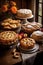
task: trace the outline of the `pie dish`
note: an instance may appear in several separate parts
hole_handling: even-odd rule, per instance
[[[18,38],[17,34],[13,31],[2,31],[4,32],[0,32],[0,44],[3,45],[10,45],[14,44],[14,46],[17,42]]]
[[[35,44],[33,48],[31,49],[24,49],[20,47],[20,43],[18,43],[17,46],[17,48],[20,52],[25,53],[33,53],[38,51],[39,49],[39,44]]]
[[[32,49],[33,48],[35,44],[35,40],[31,38],[25,38],[21,39],[20,43],[20,47],[23,49],[27,50],[28,49]]]

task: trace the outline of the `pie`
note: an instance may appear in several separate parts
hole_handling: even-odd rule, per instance
[[[13,31],[2,31],[4,32],[0,32],[0,44],[7,45],[14,44],[14,42],[16,42],[18,38],[17,34]]]
[[[20,43],[20,47],[24,49],[32,49],[33,48],[35,44],[35,40],[31,38],[25,38],[21,39]]]
[[[5,19],[1,24],[4,29],[15,29],[21,27],[20,20],[15,20],[9,19]]]
[[[28,33],[29,34],[30,34],[35,31],[37,30],[41,30],[40,29],[42,25],[40,23],[34,22],[29,22],[27,23],[26,23],[22,25],[22,29],[23,31]]]
[[[29,9],[19,9],[17,12],[17,17],[21,18],[25,18],[33,16],[32,15],[32,11]]]

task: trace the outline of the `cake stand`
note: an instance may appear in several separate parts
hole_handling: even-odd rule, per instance
[[[21,19],[23,24],[26,23],[28,23],[27,19],[30,19],[34,17],[33,14],[31,17],[23,18],[16,16],[16,18]]]

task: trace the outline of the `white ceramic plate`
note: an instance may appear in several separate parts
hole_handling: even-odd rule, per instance
[[[35,52],[39,50],[39,45],[38,44],[34,44],[36,45],[31,49],[24,49],[20,47],[20,43],[18,43],[17,46],[18,50],[19,50],[24,53],[31,53]]]

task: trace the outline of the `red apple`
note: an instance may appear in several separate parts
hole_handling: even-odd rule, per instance
[[[20,34],[23,38],[24,33],[20,33]]]
[[[22,38],[21,34],[20,36],[19,34],[18,39],[21,40]]]

